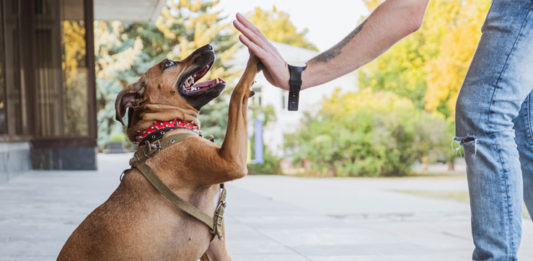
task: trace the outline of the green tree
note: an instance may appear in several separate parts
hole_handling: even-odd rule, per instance
[[[260,8],[256,7],[253,13],[249,17],[250,21],[256,25],[265,35],[269,40],[303,48],[315,51],[319,51],[316,46],[308,41],[305,37],[308,31],[307,28],[299,32],[290,20],[290,15],[287,13],[280,10],[279,11],[274,5],[271,11],[267,11]]]
[[[171,0],[163,8],[160,16],[154,24],[144,23],[98,22],[95,25],[98,114],[99,144],[100,148],[106,143],[110,134],[116,131],[122,131],[122,126],[114,120],[114,100],[119,91],[130,83],[136,81],[140,75],[163,58],[182,59],[198,48],[209,43],[213,45],[217,56],[217,60],[210,71],[205,77],[210,78],[221,77],[231,84],[238,73],[225,65],[239,47],[235,33],[231,29],[229,24],[223,22],[223,18],[217,9],[219,1],[215,0],[197,1]],[[215,135],[219,140],[223,138],[227,119],[228,94],[232,90],[230,85],[221,97],[205,107],[200,114],[203,133]]]

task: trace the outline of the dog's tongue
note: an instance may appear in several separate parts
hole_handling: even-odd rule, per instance
[[[194,85],[194,87],[199,88],[210,87],[216,85],[220,83],[225,83],[222,79],[218,78],[217,78],[213,80],[210,80],[198,83]]]
[[[205,66],[198,72],[193,75],[193,76],[196,80],[202,77],[207,73],[210,68],[210,65],[207,65]]]

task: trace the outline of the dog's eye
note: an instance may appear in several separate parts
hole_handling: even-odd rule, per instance
[[[162,63],[162,70],[164,70],[168,68],[176,65],[176,62],[168,59],[165,59]]]

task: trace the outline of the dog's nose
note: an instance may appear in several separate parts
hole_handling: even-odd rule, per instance
[[[201,49],[207,51],[213,51],[213,49],[212,45],[208,44],[200,48]]]

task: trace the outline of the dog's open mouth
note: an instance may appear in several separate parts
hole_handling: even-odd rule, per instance
[[[199,95],[203,94],[216,87],[220,85],[225,85],[225,81],[220,78],[218,78],[197,83],[197,81],[201,79],[210,69],[213,64],[213,60],[206,65],[202,67],[200,67],[196,70],[192,72],[179,83],[179,87],[184,95],[192,96]]]

